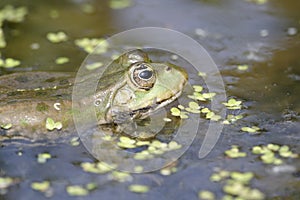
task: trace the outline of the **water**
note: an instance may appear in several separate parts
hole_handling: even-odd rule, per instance
[[[69,145],[67,141],[42,141],[38,143],[16,139],[2,142],[0,153],[0,176],[16,177],[16,183],[9,187],[2,197],[4,199],[44,199],[45,194],[31,189],[30,184],[34,181],[50,180],[52,190],[46,194],[53,199],[72,199],[64,189],[69,185],[84,185],[91,182],[96,182],[98,187],[83,198],[96,200],[100,197],[108,199],[198,199],[197,195],[200,190],[210,190],[220,199],[225,193],[221,190],[226,182],[214,183],[209,180],[210,175],[218,168],[231,171],[253,172],[256,176],[249,186],[259,189],[269,199],[299,199],[300,180],[299,175],[300,164],[299,159],[283,159],[286,167],[283,172],[277,173],[274,165],[263,164],[256,155],[251,154],[251,148],[256,145],[265,145],[271,143],[289,146],[293,152],[300,153],[299,116],[300,108],[299,99],[300,85],[299,34],[289,36],[288,29],[293,27],[300,31],[299,2],[291,0],[285,1],[275,1],[262,5],[237,0],[223,1],[219,0],[209,1],[192,0],[186,1],[134,1],[133,6],[120,10],[112,10],[104,1],[56,1],[47,2],[33,1],[1,1],[0,6],[8,4],[28,6],[29,13],[24,22],[16,24],[4,24],[4,31],[8,46],[0,51],[3,56],[22,60],[22,66],[10,69],[0,68],[0,75],[17,71],[77,71],[86,54],[73,44],[73,39],[85,37],[106,37],[127,29],[144,26],[158,26],[170,28],[183,32],[202,44],[214,59],[220,70],[226,86],[227,96],[241,99],[245,107],[240,111],[245,117],[233,125],[225,126],[220,139],[211,153],[204,159],[198,160],[198,152],[203,136],[199,135],[191,147],[176,163],[178,171],[170,176],[164,176],[157,172],[133,175],[130,181],[121,182],[113,180],[109,174],[100,175],[83,172],[78,163],[95,161],[82,145],[74,147]],[[45,38],[48,31],[64,30],[70,38],[66,43],[52,44]],[[230,149],[231,145],[238,145],[248,154],[246,158],[231,159],[223,155],[225,150]],[[145,194],[136,194],[128,191],[128,186],[133,183],[147,185],[151,190]],[[258,136],[240,132],[240,127],[256,125],[263,130]],[[44,164],[36,163],[38,153],[48,152],[54,157]],[[67,56],[72,61],[63,65],[58,65],[53,61],[60,56]],[[86,2],[94,6],[95,12],[91,14],[84,13],[81,8]],[[249,64],[249,69],[245,71],[236,70],[239,64]],[[59,14],[59,18],[53,19],[48,15],[54,8]],[[38,43],[40,48],[36,50],[29,49],[33,43]],[[268,35],[261,35],[261,30],[267,30]]]

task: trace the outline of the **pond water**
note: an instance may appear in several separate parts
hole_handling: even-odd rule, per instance
[[[43,141],[33,142],[19,138],[1,141],[0,156],[0,177],[10,177],[14,179],[8,187],[0,181],[0,199],[74,199],[66,190],[67,186],[78,185],[84,187],[90,183],[95,183],[96,188],[88,190],[88,194],[82,194],[81,199],[198,199],[198,192],[209,191],[215,195],[215,199],[229,198],[240,195],[235,190],[246,192],[247,188],[253,193],[259,193],[252,199],[300,199],[300,160],[295,156],[289,156],[276,150],[270,151],[283,162],[277,164],[266,164],[251,150],[256,146],[278,146],[272,148],[279,148],[286,145],[295,154],[300,153],[300,119],[299,115],[300,109],[299,97],[300,91],[300,60],[299,56],[300,46],[299,34],[300,26],[300,2],[293,0],[254,1],[234,0],[189,0],[185,1],[175,0],[170,1],[164,0],[117,1],[125,3],[132,2],[129,6],[122,4],[120,9],[116,9],[111,1],[92,0],[38,1],[34,0],[12,1],[2,1],[0,3],[0,9],[8,4],[27,7],[28,13],[23,22],[18,23],[4,22],[2,27],[7,47],[0,49],[2,58],[13,58],[21,61],[21,65],[13,68],[0,68],[0,75],[16,72],[29,71],[77,71],[87,54],[74,44],[74,40],[85,37],[94,38],[106,38],[118,32],[137,27],[154,26],[170,28],[186,34],[200,43],[208,52],[216,63],[222,75],[228,98],[240,99],[243,105],[242,109],[228,112],[230,114],[243,114],[243,118],[232,124],[224,126],[221,137],[210,154],[202,160],[198,158],[199,145],[203,139],[203,135],[198,135],[192,145],[184,155],[174,163],[177,171],[168,176],[159,171],[143,174],[132,174],[122,178],[112,173],[97,174],[83,171],[80,164],[84,162],[94,162],[95,160],[87,151],[82,144],[75,146],[70,145],[69,141]],[[221,171],[232,172],[252,172],[254,176],[250,182],[242,183],[226,174],[221,181],[213,181],[211,176]],[[59,43],[51,43],[46,37],[48,33],[62,31],[67,34],[69,40]],[[232,148],[232,145],[237,145],[240,151],[246,153],[246,157],[232,158],[223,152]],[[133,184],[141,184],[149,187],[150,191],[140,194],[129,191],[128,187]],[[50,181],[50,187],[42,192],[32,189],[32,182]],[[44,164],[36,162],[40,153],[50,153],[52,157]],[[256,125],[260,130],[258,134],[240,131],[242,127],[251,127]],[[54,63],[57,57],[68,57],[71,61],[61,65]]]

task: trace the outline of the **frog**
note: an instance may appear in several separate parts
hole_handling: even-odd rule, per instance
[[[153,62],[145,51],[141,50],[133,50],[122,55],[114,61],[107,67],[98,81],[95,93],[90,96],[83,96],[82,99],[76,100],[76,106],[89,104],[94,106],[97,118],[97,125],[116,125],[127,124],[138,119],[144,119],[148,117],[153,113],[174,101],[181,95],[188,79],[188,75],[184,68],[175,65],[168,62]],[[59,135],[59,137],[75,132],[73,115],[76,110],[74,110],[74,102],[72,102],[72,92],[74,87],[84,81],[75,82],[76,74],[71,72],[19,72],[0,76],[0,124],[2,136],[11,137],[17,135],[26,137],[36,140],[42,138],[49,138]],[[52,128],[46,127],[49,121],[58,125]],[[90,73],[94,75],[98,73]]]

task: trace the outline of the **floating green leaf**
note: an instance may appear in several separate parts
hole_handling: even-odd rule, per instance
[[[137,193],[145,193],[149,191],[149,187],[145,185],[133,184],[134,185],[130,185],[128,189],[129,189],[129,191]]]
[[[231,146],[233,147],[229,150],[226,150],[225,153],[228,157],[233,158],[245,157],[248,155],[244,152],[240,152],[238,147],[236,146]]]
[[[237,66],[238,70],[244,71],[248,69],[250,67],[247,65],[239,65]]]
[[[0,124],[0,128],[7,130],[11,128],[12,126],[12,124],[10,123],[6,124]]]
[[[38,191],[43,192],[47,191],[50,187],[50,182],[48,181],[44,181],[40,182],[32,182],[31,184],[31,188]]]
[[[65,57],[58,57],[55,61],[55,63],[59,65],[64,64],[69,62],[69,58]]]
[[[107,50],[109,46],[109,44],[105,39],[101,38],[84,38],[80,39],[76,39],[75,41],[75,44],[79,47],[85,49],[83,50],[87,52],[88,53],[101,54],[107,52]]]
[[[66,35],[67,34],[61,31],[57,32],[51,32],[46,35],[48,36],[46,36],[49,41],[53,43],[60,43],[68,40],[68,36]]]
[[[131,0],[110,0],[109,3],[110,8],[115,9],[123,9],[128,7],[131,6],[132,2]]]
[[[211,192],[207,190],[201,190],[198,194],[198,198],[202,200],[214,200],[215,198],[215,197],[214,193]]]
[[[242,101],[238,101],[232,98],[228,100],[228,102],[223,103],[227,108],[228,109],[241,109],[241,105]]]
[[[46,163],[48,159],[50,159],[52,157],[51,154],[47,153],[41,153],[39,154],[38,154],[37,158],[37,162],[40,163]]]
[[[260,128],[256,126],[251,126],[253,127],[242,127],[241,130],[245,132],[251,133],[255,133],[259,132]]]
[[[67,186],[66,189],[67,193],[71,196],[84,196],[88,195],[89,191],[85,188],[81,186],[77,185],[69,185],[71,186]]]
[[[62,123],[60,122],[54,122],[54,121],[53,119],[48,117],[46,120],[46,129],[50,131],[54,130],[55,129],[60,130],[62,127]]]
[[[86,65],[86,69],[91,70],[93,70],[103,66],[103,63],[101,62],[96,62],[94,63],[88,64]]]

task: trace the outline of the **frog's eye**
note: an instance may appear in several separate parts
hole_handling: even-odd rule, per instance
[[[145,90],[151,89],[155,82],[155,74],[150,64],[142,63],[137,63],[132,66],[130,72],[130,77],[133,84],[142,89],[147,89]]]

